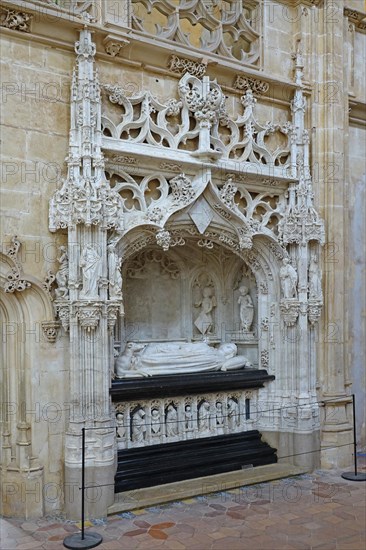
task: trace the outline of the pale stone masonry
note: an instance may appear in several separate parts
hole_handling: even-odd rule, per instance
[[[1,231],[2,249],[1,282],[2,341],[1,424],[2,511],[5,515],[36,517],[61,511],[75,520],[79,514],[81,427],[99,429],[87,433],[87,466],[89,479],[99,486],[88,504],[88,515],[101,518],[113,502],[117,449],[186,439],[192,413],[195,438],[257,428],[282,458],[304,468],[346,466],[352,461],[352,392],[357,396],[358,448],[365,447],[365,267],[366,35],[364,2],[357,0],[255,0],[245,1],[89,0],[1,0]],[[109,395],[117,355],[122,356],[126,343],[202,341],[214,346],[231,341],[250,364],[276,377],[260,389],[172,396],[112,404]],[[238,306],[241,287],[245,286],[254,310],[244,331]],[[166,422],[168,409],[178,424],[169,434],[153,426],[154,414]],[[116,413],[123,413],[127,428],[116,438]],[[256,415],[244,420],[249,397]]]

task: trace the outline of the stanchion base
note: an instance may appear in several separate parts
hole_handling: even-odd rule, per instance
[[[78,533],[75,533],[66,537],[63,542],[63,545],[67,548],[72,550],[93,548],[97,546],[102,542],[103,538],[99,533],[91,532],[84,532],[84,539],[81,538],[82,536],[81,532]]]
[[[366,481],[366,473],[359,473],[359,471],[356,475],[354,472],[345,472],[341,474],[341,477],[344,479],[354,481]]]

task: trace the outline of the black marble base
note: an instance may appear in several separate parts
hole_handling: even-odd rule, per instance
[[[147,378],[119,379],[113,381],[110,393],[113,402],[120,402],[139,399],[150,399],[160,397],[170,397],[182,395],[188,395],[230,390],[256,389],[264,386],[265,382],[274,380],[274,375],[268,375],[267,370],[251,369],[247,368],[241,370],[229,372],[206,372],[192,374],[180,375],[175,375],[155,376]]]
[[[177,442],[132,449],[118,451],[118,467],[115,479],[115,493],[128,490],[159,485],[189,479],[238,470],[245,466],[251,465],[256,466],[269,464],[277,462],[276,449],[272,448],[261,440],[261,435],[256,429],[246,432]]]

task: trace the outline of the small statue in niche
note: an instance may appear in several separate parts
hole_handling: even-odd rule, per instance
[[[309,269],[309,299],[316,299],[321,300],[322,298],[321,275],[321,272],[316,255],[312,255],[310,262]]]
[[[245,286],[240,286],[239,291],[240,295],[238,299],[240,321],[241,329],[246,332],[249,332],[253,321],[254,312],[254,308],[252,300],[247,287]]]
[[[120,439],[124,439],[125,435],[126,435],[126,431],[124,423],[124,416],[123,412],[119,411],[116,413],[116,417],[117,429],[116,427],[117,434],[117,438]]]
[[[156,436],[160,435],[161,429],[161,423],[160,412],[157,408],[153,408],[151,411],[151,433],[153,437]]]
[[[284,257],[282,261],[282,266],[280,269],[280,277],[281,285],[283,296],[286,299],[296,298],[297,294],[297,285],[298,277],[296,269],[290,264],[290,258]]]
[[[193,415],[192,408],[190,404],[187,404],[185,407],[185,430],[188,431],[193,431]]]
[[[221,401],[218,401],[216,404],[216,426],[219,428],[223,427],[224,423],[223,406]]]
[[[167,409],[166,414],[166,435],[169,437],[173,437],[177,435],[178,434],[177,419],[177,412],[175,408],[172,404],[170,404]]]
[[[132,417],[132,441],[140,443],[144,441],[146,433],[145,416],[145,412],[142,408],[138,408],[140,409],[136,410]]]
[[[80,296],[82,298],[98,298],[98,283],[100,275],[100,263],[101,257],[92,245],[88,244],[84,248],[81,255],[80,266],[82,268],[83,286]]]
[[[210,285],[203,288],[201,301],[194,305],[197,307],[201,307],[200,313],[194,322],[194,324],[201,334],[203,335],[212,333],[213,321],[212,313],[213,309],[217,306],[216,298],[213,294],[213,289]]]
[[[67,251],[65,246],[61,246],[59,250],[60,250],[60,255],[57,259],[60,265],[60,268],[56,274],[55,277],[58,287],[55,291],[57,299],[62,299],[68,297],[68,287],[69,267],[69,263]]]
[[[199,408],[198,415],[198,424],[199,430],[200,432],[204,432],[209,431],[209,424],[210,406],[208,402],[204,401],[205,402],[202,402]]]
[[[229,397],[228,402],[228,425],[229,429],[234,429],[238,426],[239,414],[239,409],[238,404],[235,399]]]
[[[119,299],[122,297],[122,283],[121,266],[122,258],[119,257],[115,250],[115,245],[112,243],[107,246],[108,256],[108,267],[109,289],[109,295],[110,299],[116,298]]]

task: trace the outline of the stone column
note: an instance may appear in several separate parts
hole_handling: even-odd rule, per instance
[[[325,0],[314,27],[319,40],[313,41],[313,70],[316,77],[312,108],[313,122],[313,173],[317,174],[315,189],[316,200],[320,206],[320,211],[326,223],[326,243],[323,259],[324,287],[324,310],[321,322],[319,349],[319,375],[320,397],[328,401],[334,399],[338,402],[325,404],[322,434],[322,466],[327,467],[344,467],[349,463],[352,456],[351,448],[346,445],[352,441],[351,421],[347,396],[349,392],[347,348],[347,321],[343,312],[347,311],[345,275],[347,271],[345,246],[347,242],[347,202],[345,194],[345,140],[348,112],[348,93],[346,81],[343,74],[346,61],[344,54],[343,12],[344,4],[341,0]]]

